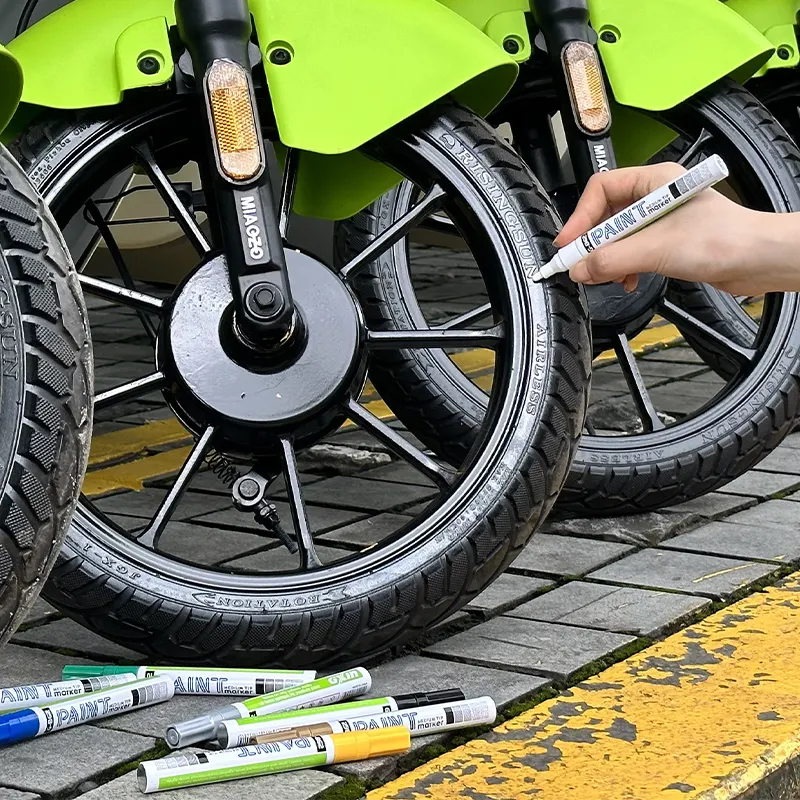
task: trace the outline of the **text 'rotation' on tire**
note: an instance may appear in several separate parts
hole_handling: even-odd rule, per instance
[[[162,199],[165,214],[152,224],[170,227],[185,247],[211,248],[201,192],[185,170],[203,157],[202,127],[183,103],[177,102],[143,111],[127,106],[105,112],[42,119],[14,143],[15,152],[63,225],[88,220],[95,234],[74,257],[81,268],[94,257],[114,266],[116,278],[82,277],[86,292],[120,304],[102,308],[94,298],[91,321],[98,359],[93,468],[47,592],[48,601],[105,637],[159,658],[246,664],[322,665],[356,660],[412,638],[474,597],[516,556],[548,512],[563,484],[584,421],[591,356],[585,303],[579,290],[565,278],[542,286],[527,280],[527,271],[551,257],[556,224],[548,199],[516,154],[497,139],[490,127],[457,105],[444,104],[379,139],[372,153],[420,187],[426,199],[413,211],[408,230],[430,214],[444,213],[458,225],[464,239],[463,258],[477,266],[494,319],[478,330],[455,314],[434,332],[370,333],[348,284],[364,265],[355,260],[338,276],[315,259],[294,250],[291,226],[286,240],[291,280],[312,341],[329,314],[311,315],[302,305],[315,302],[314,284],[304,284],[303,269],[323,282],[336,279],[336,314],[351,303],[366,356],[399,348],[456,350],[473,341],[495,353],[497,365],[484,426],[457,471],[431,454],[412,436],[380,418],[383,402],[370,383],[357,398],[365,376],[356,358],[355,394],[326,416],[336,425],[349,416],[351,428],[327,434],[320,448],[347,441],[405,474],[379,502],[369,493],[372,475],[353,479],[347,492],[337,491],[343,478],[307,473],[298,432],[277,427],[287,484],[276,483],[270,494],[284,530],[284,540],[231,507],[230,482],[253,462],[240,421],[230,418],[218,429],[203,428],[203,402],[189,395],[182,364],[193,351],[169,352],[175,341],[189,341],[182,312],[201,275],[216,282],[218,261],[197,255],[179,287],[139,283],[116,242],[137,219],[128,212],[129,200],[146,191]],[[118,463],[103,464],[132,427],[143,423],[159,435],[160,445],[137,455],[137,470],[176,459],[177,477],[144,482],[137,494],[120,490]],[[339,537],[349,521],[363,519],[368,508],[385,510],[372,533]],[[254,381],[258,378],[223,359],[202,368]],[[192,320],[198,338],[215,336],[199,312]],[[258,425],[251,427],[262,460],[272,458]],[[126,299],[119,283],[129,283],[141,293],[136,303]],[[317,361],[322,372],[341,355],[329,348],[329,359]],[[235,404],[239,384],[223,402]],[[286,537],[301,553],[290,554]],[[102,363],[116,354],[122,363]]]
[[[595,345],[591,397],[585,432],[557,506],[578,515],[624,514],[674,505],[717,489],[747,471],[782,441],[797,417],[800,368],[800,303],[793,293],[741,301],[705,285],[666,281],[657,276],[642,276],[638,291],[629,296],[619,287],[586,287]],[[783,212],[800,210],[800,154],[785,132],[749,92],[725,80],[658,118],[679,137],[668,152],[684,164],[716,152],[728,162],[732,176],[721,188],[751,208]],[[433,351],[383,353],[373,366],[372,379],[400,420],[430,448],[456,465],[463,459],[483,415],[492,363]],[[417,252],[401,243],[361,273],[355,285],[371,324],[386,331],[402,325],[426,326],[437,318],[436,304],[419,299],[414,290],[424,272]],[[337,250],[340,260],[350,259],[407,210],[416,193],[406,184],[393,190],[360,214],[338,227]],[[495,124],[509,121],[515,134],[530,121],[530,111],[555,98],[539,84],[529,88],[522,81],[493,117]],[[428,223],[430,235],[445,243],[448,221],[441,216]],[[473,319],[481,321],[482,297],[472,297]],[[661,350],[663,343],[681,345],[681,338],[691,346]]]
[[[52,216],[8,151],[0,145],[0,421],[0,645],[7,641],[37,597],[54,562],[79,495],[79,488],[88,459],[92,421],[92,359],[85,305],[74,269]]]

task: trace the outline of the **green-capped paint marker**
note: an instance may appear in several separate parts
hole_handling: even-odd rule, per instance
[[[165,739],[171,748],[178,748],[214,738],[219,724],[226,720],[261,716],[270,713],[294,709],[335,704],[364,694],[371,689],[371,676],[365,668],[354,668],[301,685],[256,697],[220,708],[208,715],[181,722],[167,728]]]
[[[358,761],[407,751],[410,746],[410,733],[406,727],[392,727],[387,729],[351,732],[330,736],[324,735],[270,743],[216,752],[175,754],[159,760],[142,762],[137,769],[138,786],[144,794],[296,770],[319,767],[334,763]]]
[[[316,724],[383,714],[409,709],[446,703],[455,703],[466,700],[462,690],[454,688],[429,692],[421,692],[369,699],[340,704],[294,710],[240,719],[223,721],[218,725],[216,735],[221,748],[233,748],[253,744],[257,736]]]
[[[131,673],[140,679],[160,675],[169,675],[175,681],[175,694],[188,695],[254,696],[268,694],[313,681],[316,677],[316,671],[310,670],[228,669],[196,667],[140,666],[98,666],[68,665],[62,669],[62,680],[69,680]]]

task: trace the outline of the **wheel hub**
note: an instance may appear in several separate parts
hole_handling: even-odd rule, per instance
[[[297,446],[308,446],[337,428],[346,419],[342,404],[360,394],[366,375],[365,328],[359,306],[348,287],[324,264],[303,253],[287,249],[286,255],[292,289],[303,333],[289,348],[260,357],[237,340],[227,266],[223,255],[210,260],[189,277],[173,296],[163,335],[159,336],[158,367],[167,377],[166,399],[182,423],[198,435],[209,425],[216,426],[215,447],[221,451],[268,457],[279,453],[278,437],[291,434]]]
[[[667,281],[663,276],[648,273],[639,275],[639,282],[636,289],[629,293],[619,283],[610,283],[586,287],[595,350],[601,351],[613,346],[615,334],[625,333],[629,339],[633,338],[646,328],[655,314],[656,307],[666,291]]]

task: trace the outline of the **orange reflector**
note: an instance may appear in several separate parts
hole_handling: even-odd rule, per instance
[[[575,41],[569,44],[564,48],[562,56],[577,122],[586,133],[596,134],[604,132],[610,125],[611,117],[602,74],[597,54],[593,46],[587,43]]]
[[[206,74],[206,85],[220,164],[223,172],[234,181],[244,181],[253,179],[260,173],[263,165],[263,157],[255,119],[249,80],[246,71],[236,63],[226,60],[215,60]]]

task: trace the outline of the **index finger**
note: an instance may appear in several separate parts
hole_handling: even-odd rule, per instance
[[[616,169],[608,172],[595,174],[589,181],[574,211],[555,241],[556,246],[561,247],[575,240],[581,235],[619,211],[684,173],[685,169],[676,163],[666,162],[647,166]]]

